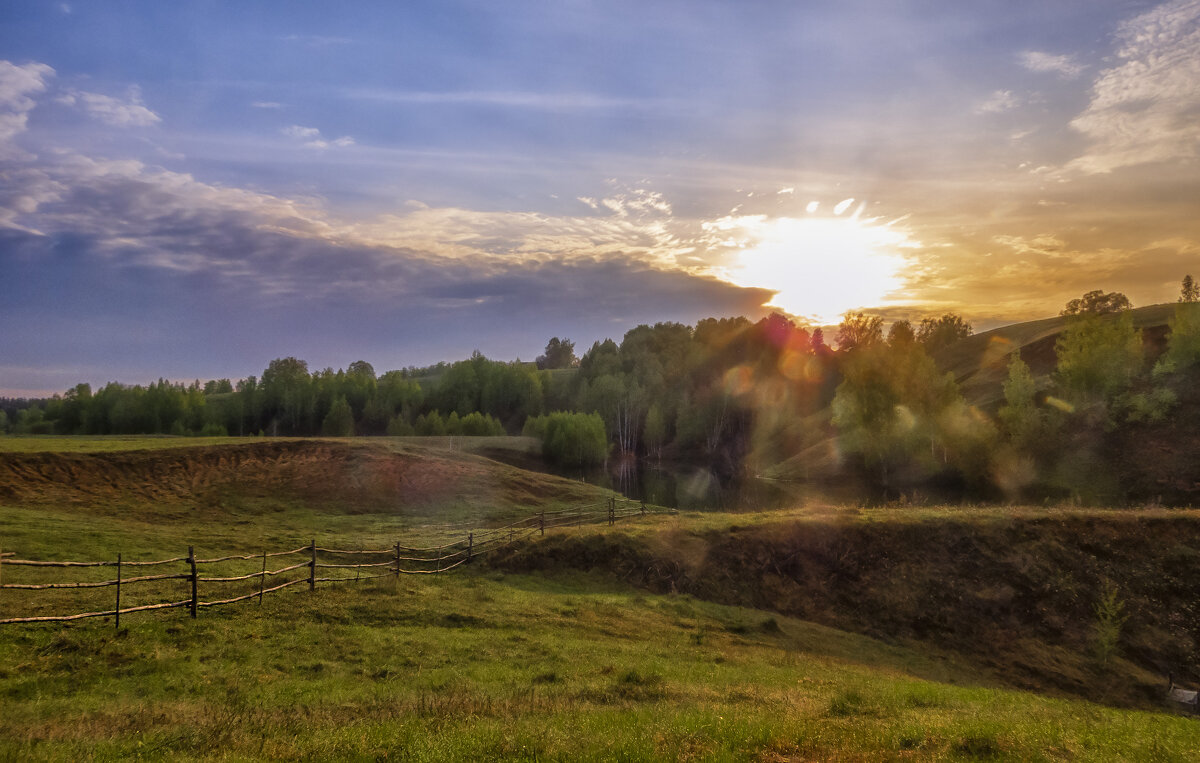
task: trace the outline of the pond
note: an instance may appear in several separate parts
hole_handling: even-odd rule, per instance
[[[618,492],[631,499],[680,510],[701,511],[751,512],[793,508],[815,498],[853,503],[862,499],[858,494],[832,497],[828,488],[798,483],[722,474],[705,466],[678,464],[664,465],[629,459],[612,464],[608,468],[568,475]]]

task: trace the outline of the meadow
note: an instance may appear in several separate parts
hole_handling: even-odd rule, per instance
[[[873,637],[773,611],[632,583],[623,571],[583,556],[563,562],[557,554],[579,550],[669,547],[683,559],[699,544],[748,532],[771,532],[782,521],[819,527],[833,520],[858,528],[909,526],[924,534],[933,523],[968,521],[971,508],[912,509],[894,514],[851,507],[811,506],[780,514],[679,514],[630,519],[618,526],[555,530],[511,550],[502,558],[462,567],[446,574],[289,589],[266,599],[202,611],[194,621],[182,610],[127,615],[117,631],[109,617],[75,623],[0,627],[0,759],[41,760],[115,759],[564,760],[1191,760],[1200,738],[1200,722],[1153,706],[1113,707],[1057,692],[1022,691],[970,655],[911,638]],[[206,553],[257,552],[265,542],[300,545],[315,535],[331,545],[390,541],[422,530],[436,538],[437,506],[373,505],[361,495],[339,511],[337,502],[310,502],[284,484],[262,493],[247,482],[239,499],[227,484],[209,485],[223,496],[151,500],[138,494],[104,505],[39,497],[0,501],[0,546],[28,558],[163,558],[203,538]],[[533,495],[564,486],[545,474],[515,482],[507,466],[485,462],[496,485],[471,519],[485,524],[512,516]],[[420,470],[443,458],[473,458],[405,445],[386,446]],[[465,515],[459,495],[445,509],[458,521]],[[1,591],[4,609],[25,592]]]

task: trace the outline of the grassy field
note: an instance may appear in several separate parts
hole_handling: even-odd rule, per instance
[[[81,436],[77,435],[0,435],[0,453],[96,453],[153,450],[187,447],[202,447],[263,442],[302,442],[321,441],[323,438],[235,437],[203,437],[136,435]],[[408,445],[443,450],[473,453],[482,450],[504,450],[522,454],[540,453],[540,443],[536,438],[512,436],[484,437],[411,437],[327,438],[323,441],[370,447],[391,447]]]
[[[171,448],[216,446],[241,443],[286,440],[290,438],[224,437],[191,437],[135,435],[79,436],[0,435],[0,453],[103,453],[167,449]]]
[[[958,664],[810,623],[678,596],[652,596],[591,576],[506,576],[476,572],[274,597],[262,604],[204,612],[195,622],[180,614],[127,616],[128,626],[115,636],[109,624],[5,628],[0,639],[0,759],[146,758],[475,760],[505,758],[537,760],[795,760],[824,759],[1191,760],[1200,728],[1195,720],[988,688]]]
[[[785,513],[650,515],[607,528],[556,529],[508,560],[569,558],[530,573],[472,564],[448,574],[288,589],[263,600],[204,610],[193,621],[183,609],[125,615],[118,633],[109,617],[58,625],[0,626],[0,760],[156,759],[527,760],[1193,760],[1200,729],[1197,719],[1006,689],[995,671],[971,656],[913,638],[876,638],[734,603],[756,602],[719,575],[722,564],[747,583],[771,578],[753,565],[778,565],[772,554],[809,544],[845,572],[844,537],[879,530],[947,546],[962,540],[944,528],[1022,528],[1024,522],[1063,522],[1057,533],[1066,538],[1089,521],[1117,538],[1127,525],[1108,525],[1109,512],[934,508],[891,511],[812,504]],[[400,442],[369,447],[366,459],[315,443],[253,456],[288,475],[286,491],[268,472],[243,469],[212,498],[208,484],[163,501],[96,491],[61,504],[34,490],[28,500],[0,499],[0,547],[39,560],[179,557],[193,543],[201,556],[319,543],[344,547],[450,536],[454,531],[426,526],[441,519],[499,521],[533,498],[554,506],[554,492],[577,486],[463,455]],[[475,474],[469,490],[409,512],[404,505],[306,501],[300,472],[360,481],[378,462],[381,447],[421,474]],[[136,449],[162,448],[167,467],[151,469],[108,437],[93,443],[51,443],[9,458],[38,473],[108,464],[121,492],[139,478],[207,469],[214,443],[179,461],[178,440],[148,438],[124,443]],[[36,592],[0,590],[0,618],[32,602],[64,611],[110,608],[111,590]],[[723,587],[726,602],[626,583],[622,565],[630,558],[673,568],[679,582]],[[917,574],[923,549],[896,563],[896,580]],[[1194,513],[1143,512],[1148,523],[1195,520]],[[4,582],[52,573],[9,567]],[[99,579],[112,573],[106,568],[76,572],[76,579]],[[153,594],[130,586],[126,605]],[[857,597],[848,577],[833,592]],[[864,561],[877,574],[891,569]]]

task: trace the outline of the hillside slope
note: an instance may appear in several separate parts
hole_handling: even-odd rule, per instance
[[[964,655],[1011,685],[1087,697],[1117,704],[1152,705],[1159,702],[1167,673],[1200,684],[1200,512],[1048,512],[909,514],[896,510],[863,515],[829,516],[708,529],[696,520],[690,531],[686,517],[676,529],[587,536],[555,536],[509,552],[491,562],[508,571],[601,570],[655,592],[687,593],[716,602],[764,609],[879,638],[937,646]],[[1099,654],[1100,602],[1111,589],[1127,617],[1112,655]]]
[[[992,411],[1003,398],[1002,384],[1007,377],[1007,366],[1011,352],[1018,351],[1036,377],[1041,377],[1045,386],[1049,383],[1048,378],[1056,369],[1055,343],[1066,326],[1067,318],[1059,316],[1040,320],[1009,325],[970,336],[936,352],[934,358],[942,370],[953,374],[965,399],[971,404]],[[1134,309],[1131,314],[1135,326],[1142,329],[1148,359],[1153,362],[1164,349],[1167,325],[1175,305],[1160,304]]]
[[[54,504],[107,506],[147,504],[220,506],[267,500],[292,501],[315,507],[329,506],[340,512],[434,513],[449,506],[475,505],[493,510],[516,506],[534,506],[597,500],[598,490],[581,483],[515,468],[476,455],[385,440],[356,441],[285,439],[173,448],[170,440],[159,440],[160,448],[103,452],[0,452],[0,502],[17,505]]]

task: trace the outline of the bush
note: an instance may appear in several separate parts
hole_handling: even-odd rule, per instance
[[[412,436],[415,432],[413,426],[409,424],[403,415],[395,415],[388,423],[386,429],[386,434],[390,436]]]
[[[556,412],[546,415],[528,418],[523,429],[524,435],[538,437],[542,440],[544,458],[551,463],[567,466],[585,466],[603,463],[607,459],[608,443],[604,423],[598,414]]]

